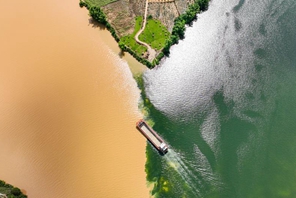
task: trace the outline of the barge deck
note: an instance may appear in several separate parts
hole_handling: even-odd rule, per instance
[[[167,145],[159,135],[150,127],[149,126],[144,120],[141,120],[137,122],[137,128],[152,144],[157,150],[163,154],[167,153],[168,151],[168,147]]]

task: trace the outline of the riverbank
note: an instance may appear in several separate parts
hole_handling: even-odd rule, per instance
[[[79,7],[86,7],[89,11],[90,16],[95,20],[105,26],[111,33],[115,40],[119,43],[119,47],[124,51],[129,53],[141,63],[151,69],[158,65],[162,58],[169,56],[171,46],[178,43],[179,40],[184,38],[185,30],[185,25],[191,25],[192,22],[197,19],[196,15],[201,12],[207,10],[209,2],[209,0],[198,0],[194,1],[172,0],[168,1],[164,0],[150,0],[142,1],[134,0],[127,2],[123,0],[113,1],[105,1],[105,3],[96,3],[98,0],[80,0]],[[143,24],[138,24],[139,17],[143,17]],[[149,22],[157,25],[151,25],[147,31],[146,22],[149,27]],[[149,18],[148,22],[145,18]]]
[[[27,196],[22,193],[20,189],[9,184],[8,184],[5,182],[1,180],[0,181],[0,198],[14,197],[15,198],[27,198]]]
[[[0,119],[1,152],[0,157],[4,161],[0,165],[0,178],[23,189],[29,198],[76,197],[149,197],[149,190],[146,185],[145,163],[146,159],[145,152],[146,140],[136,131],[135,122],[143,116],[138,112],[139,91],[126,62],[121,60],[119,55],[115,53],[104,43],[112,38],[109,33],[90,23],[86,10],[81,9],[71,1],[43,1],[29,0],[25,2],[3,2],[0,8],[0,20],[4,30],[0,32],[0,52],[1,56],[0,79],[0,108],[1,112]],[[142,70],[137,67],[136,63],[133,67],[137,70]]]

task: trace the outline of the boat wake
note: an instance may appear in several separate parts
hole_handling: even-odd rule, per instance
[[[177,153],[172,149],[170,148],[168,153],[164,156],[165,161],[166,161],[168,166],[173,168],[181,177],[187,185],[188,187],[192,189],[192,191],[196,196],[200,196],[200,192],[199,191],[197,188],[196,184],[194,181],[197,179],[193,173],[184,162],[184,160],[179,156],[181,155]]]
[[[220,180],[218,176],[214,174],[209,164],[204,162],[207,161],[205,156],[199,156],[196,161],[197,162],[189,162],[189,164],[185,161],[181,154],[177,152],[170,148],[168,153],[164,156],[164,159],[167,164],[168,169],[169,168],[173,168],[175,171],[182,179],[190,190],[191,193],[196,197],[201,197],[203,189],[206,190],[211,186],[215,186],[216,190],[220,189],[223,185]],[[181,181],[177,181],[178,184]]]

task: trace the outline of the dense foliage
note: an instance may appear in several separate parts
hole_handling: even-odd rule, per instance
[[[8,197],[6,198],[27,198],[27,196],[22,193],[20,189],[12,186],[13,185],[8,184],[1,180],[0,181],[0,193],[4,194]]]
[[[167,41],[165,46],[162,51],[167,56],[169,55],[170,51],[170,47],[175,44],[177,44],[179,39],[183,39],[184,38],[185,30],[185,25],[191,25],[192,22],[197,19],[197,14],[201,11],[205,11],[208,7],[209,1],[211,0],[195,0],[195,2],[188,7],[187,11],[183,14],[182,14],[177,18],[175,19],[171,37]]]
[[[89,13],[92,18],[98,22],[104,25],[108,24],[107,23],[106,17],[102,10],[100,9],[102,8],[96,7],[90,7],[89,9]]]

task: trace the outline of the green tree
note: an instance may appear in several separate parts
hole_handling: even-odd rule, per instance
[[[6,183],[4,181],[0,180],[0,187],[4,187]]]
[[[185,27],[185,21],[181,19],[177,19],[179,20],[176,20],[172,31],[172,34],[179,37],[181,39],[185,38],[184,37]]]
[[[84,1],[80,0],[79,5],[81,8],[85,6],[86,8],[87,6],[87,5]]]
[[[171,40],[168,40],[166,43],[166,44],[162,51],[164,55],[169,56],[170,52],[170,48],[172,44]]]
[[[21,194],[21,190],[18,188],[15,187],[11,189],[11,193],[16,196],[22,195]]]
[[[146,18],[149,20],[153,19],[152,15],[150,15]]]
[[[89,9],[90,16],[98,22],[104,24],[102,25],[106,25],[107,24],[106,17],[105,15],[99,7],[94,6]]]
[[[126,51],[126,47],[124,43],[121,41],[119,41],[119,46],[122,51]]]
[[[208,9],[209,0],[198,0],[198,3],[200,7],[200,9],[204,11]]]

